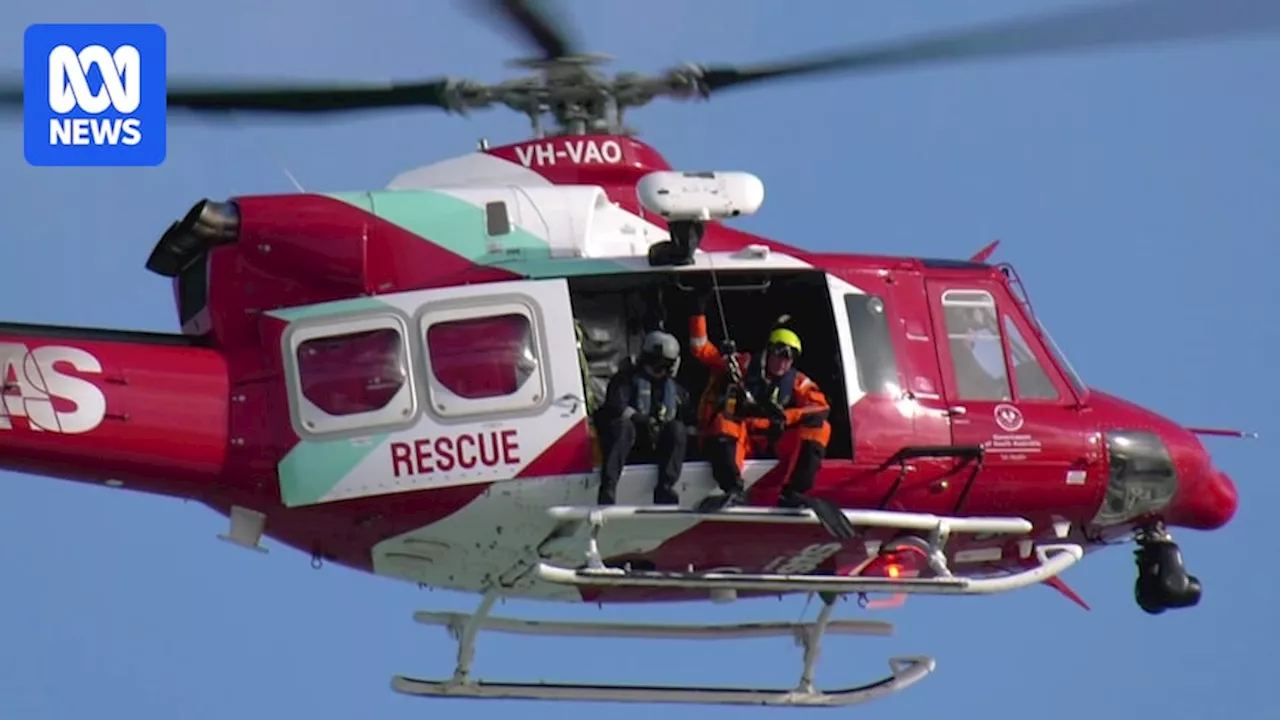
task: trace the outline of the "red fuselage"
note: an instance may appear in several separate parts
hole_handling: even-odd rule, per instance
[[[285,375],[262,323],[262,312],[360,296],[507,281],[519,277],[507,269],[475,262],[372,215],[322,195],[238,197],[238,238],[206,249],[199,262],[199,281],[189,268],[174,280],[184,336],[0,324],[0,378],[5,383],[0,413],[0,469],[192,499],[226,513],[235,505],[265,513],[267,534],[300,550],[359,569],[374,570],[370,551],[380,542],[444,520],[489,491],[488,483],[472,483],[291,507],[282,502],[277,468],[299,439],[290,421]],[[1156,519],[1177,527],[1213,529],[1226,525],[1237,509],[1236,489],[1193,434],[1176,423],[1121,399],[1080,385],[1045,342],[999,269],[976,263],[942,263],[875,256],[814,254],[714,224],[703,241],[704,251],[733,251],[754,243],[797,258],[842,282],[873,288],[888,309],[896,368],[893,387],[875,388],[845,406],[848,454],[829,456],[816,487],[841,506],[943,514],[1021,516],[1032,521],[1043,535],[1065,520],[1074,542],[1097,545]],[[955,402],[946,328],[940,320],[949,287],[979,288],[990,294],[1043,368],[1056,402]],[[624,209],[655,223],[635,201],[634,182],[646,172],[669,167],[653,149],[631,138],[595,138],[539,141],[487,151],[491,161],[505,160],[556,184],[598,184]],[[658,566],[706,565],[708,548],[716,548],[715,564],[762,568],[784,548],[802,546],[822,537],[819,531],[783,525],[764,528],[704,523],[663,544],[648,556]],[[535,167],[540,145],[587,141],[619,147],[615,163],[607,151],[595,165],[563,161]],[[536,483],[555,474],[591,472],[590,455],[564,453],[555,465],[550,450],[509,483]],[[1156,436],[1176,475],[1176,483],[1163,485],[1142,467],[1149,455],[1123,456],[1123,444],[1149,436]],[[903,461],[903,448],[984,446],[987,460],[976,469],[945,455],[923,453]],[[392,442],[386,462],[393,469],[415,461],[409,444]],[[676,598],[680,595],[610,591],[596,597],[609,599]]]

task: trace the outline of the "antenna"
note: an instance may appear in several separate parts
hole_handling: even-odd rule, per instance
[[[306,191],[300,183],[287,167],[281,167],[282,171],[298,192],[305,193]]]

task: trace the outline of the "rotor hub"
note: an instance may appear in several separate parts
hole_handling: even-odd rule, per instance
[[[503,64],[507,67],[531,70],[550,70],[560,67],[575,67],[579,68],[597,65],[607,64],[613,61],[612,56],[596,53],[578,53],[573,55],[553,58],[537,57],[527,57],[508,60]]]

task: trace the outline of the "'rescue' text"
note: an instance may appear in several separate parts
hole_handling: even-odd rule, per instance
[[[467,470],[478,467],[516,466],[520,464],[518,434],[516,429],[508,429],[430,438],[423,438],[408,442],[392,442],[389,446],[394,477],[421,475],[437,472],[445,473],[460,469]]]

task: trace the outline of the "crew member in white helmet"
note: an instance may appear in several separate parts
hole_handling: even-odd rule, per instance
[[[681,348],[678,340],[672,334],[654,330],[644,337],[639,358],[623,366],[610,380],[604,402],[593,418],[600,439],[603,458],[598,505],[616,504],[616,489],[622,470],[635,452],[638,462],[653,462],[657,464],[657,482],[653,494],[655,504],[671,505],[680,503],[674,486],[680,477],[688,443],[689,429],[693,424],[688,392],[674,379],[679,369]]]

